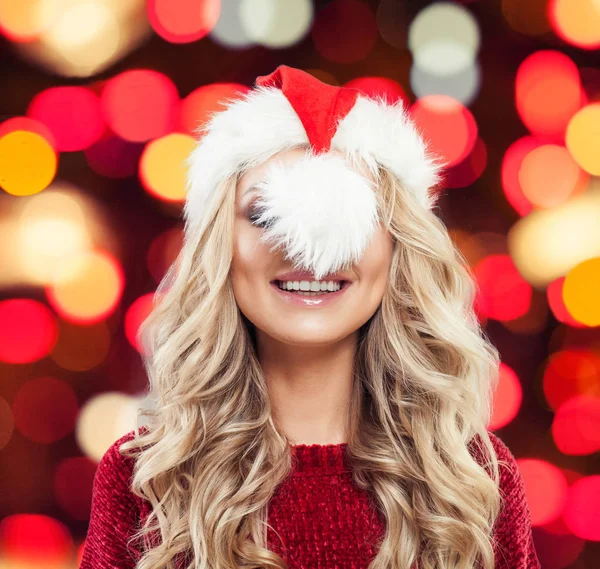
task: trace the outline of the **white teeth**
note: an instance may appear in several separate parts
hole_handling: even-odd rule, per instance
[[[341,287],[341,282],[331,281],[277,281],[279,288],[285,290],[318,292],[323,291],[333,292],[339,290]]]

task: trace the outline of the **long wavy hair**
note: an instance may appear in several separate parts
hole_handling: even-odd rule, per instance
[[[493,526],[501,508],[498,462],[487,428],[490,419],[492,395],[498,381],[499,354],[483,331],[472,307],[477,287],[465,259],[453,243],[443,222],[431,211],[425,211],[392,173],[380,166],[375,185],[383,222],[395,241],[388,285],[378,309],[359,332],[349,419],[348,451],[356,484],[373,495],[386,529],[369,569],[465,569],[494,567]],[[255,331],[237,307],[230,279],[236,187],[242,171],[215,189],[199,234],[186,234],[179,256],[156,290],[153,310],[141,330],[152,409],[143,411],[150,423],[120,447],[121,454],[136,457],[131,492],[151,503],[151,512],[131,540],[143,539],[146,544],[136,569],[173,569],[182,558],[190,569],[287,568],[285,560],[267,547],[268,504],[278,486],[292,470],[291,441],[274,423],[265,378],[257,357]],[[484,454],[484,461],[474,458],[474,443]]]

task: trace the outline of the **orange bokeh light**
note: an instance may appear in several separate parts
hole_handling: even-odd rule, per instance
[[[600,48],[600,3],[596,0],[548,0],[548,17],[556,34],[565,41],[580,48],[592,50]]]
[[[206,123],[212,114],[224,110],[226,106],[227,101],[240,98],[248,92],[249,88],[243,84],[233,83],[214,83],[197,88],[182,100],[180,107],[180,115],[179,120],[181,130],[191,135],[195,135],[198,128]]]
[[[49,301],[57,312],[66,320],[82,324],[90,324],[102,320],[114,311],[120,300],[124,286],[124,276],[120,264],[109,253],[98,250],[93,250],[62,257],[52,277],[51,282],[46,288],[46,293]]]
[[[554,207],[563,203],[573,196],[583,193],[587,188],[589,180],[589,175],[579,167],[565,147],[551,144],[546,144],[531,150],[523,159],[518,175],[519,183],[525,197],[533,204],[542,208]]]

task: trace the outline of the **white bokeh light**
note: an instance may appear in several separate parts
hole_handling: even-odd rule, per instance
[[[449,2],[438,2],[428,6],[420,12],[410,24],[408,39],[408,46],[413,56],[414,63],[421,69],[431,75],[444,76],[455,75],[471,65],[477,56],[480,45],[480,30],[476,20],[469,10],[459,5]]]

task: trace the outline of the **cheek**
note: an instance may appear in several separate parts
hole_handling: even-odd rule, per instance
[[[393,252],[393,239],[387,231],[380,228],[374,237],[357,267],[358,272],[362,281],[370,287],[375,295],[380,299],[383,294],[387,280]]]
[[[268,249],[268,245],[259,243],[260,230],[243,221],[237,221],[234,225],[234,232],[233,255],[231,273],[232,282],[236,296],[240,295],[240,299],[243,303],[243,297],[249,297],[258,286],[264,286],[268,279],[270,262],[272,256]]]

